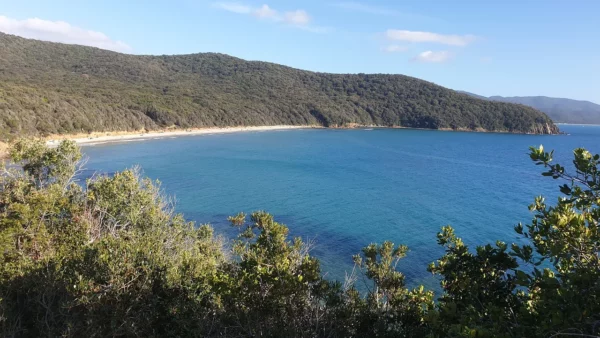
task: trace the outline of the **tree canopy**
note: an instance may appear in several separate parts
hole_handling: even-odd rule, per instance
[[[358,125],[396,126],[419,128],[534,133],[557,133],[558,129],[544,113],[525,106],[477,99],[416,78],[400,75],[370,74],[330,74],[305,71],[265,62],[250,62],[222,54],[208,53],[168,56],[149,56],[129,55],[88,47],[31,40],[0,33],[0,137],[7,140],[16,136],[119,131],[132,131],[174,128],[272,125],[313,125],[331,127]]]

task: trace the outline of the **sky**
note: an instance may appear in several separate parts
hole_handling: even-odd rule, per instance
[[[173,0],[168,1],[98,0],[34,0],[22,1],[0,0],[0,31],[30,38],[87,45],[133,54],[181,54],[203,52],[219,52],[249,60],[268,61],[306,70],[337,73],[381,73],[410,75],[450,88],[484,95],[521,96],[542,95],[600,102],[600,0],[463,0],[413,1],[409,0],[351,1],[321,0],[287,1],[276,0],[215,1]]]

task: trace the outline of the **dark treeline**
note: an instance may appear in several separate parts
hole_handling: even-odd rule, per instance
[[[400,75],[351,75],[316,73],[263,62],[250,62],[225,55],[212,53],[170,56],[141,56],[121,54],[95,48],[30,40],[0,33],[0,136],[5,139],[20,135],[37,135],[102,131],[130,131],[146,129],[255,125],[296,125],[347,126],[352,124],[442,129],[477,130],[529,133],[557,133],[557,128],[546,115],[534,109],[520,105],[480,100],[419,79]]]

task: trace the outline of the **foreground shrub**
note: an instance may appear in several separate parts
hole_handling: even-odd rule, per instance
[[[142,178],[137,169],[93,178],[81,185],[74,182],[82,155],[74,143],[66,141],[51,150],[40,141],[20,140],[12,146],[11,157],[19,166],[4,167],[0,180],[0,335],[7,337],[38,336],[92,337],[107,336],[311,337],[594,337],[600,334],[600,232],[598,228],[600,193],[599,157],[581,149],[575,150],[574,174],[568,174],[564,167],[552,163],[552,153],[531,149],[531,160],[548,168],[544,175],[570,182],[560,187],[564,197],[552,208],[540,196],[530,208],[536,214],[531,224],[514,227],[527,243],[520,245],[499,242],[469,249],[450,227],[444,227],[437,237],[446,254],[429,266],[430,271],[439,276],[443,292],[437,297],[423,287],[407,289],[404,276],[395,266],[407,253],[409,248],[389,242],[368,245],[355,258],[355,272],[344,283],[326,280],[321,274],[319,261],[310,255],[310,246],[298,238],[288,239],[288,228],[263,211],[252,214],[249,220],[243,213],[229,219],[241,234],[229,244],[213,234],[211,226],[192,224],[173,211],[172,203],[161,194],[159,183]],[[358,278],[366,279],[367,290],[358,291],[353,282]]]
[[[197,227],[175,214],[160,194],[158,186],[146,179],[141,180],[137,171],[126,171],[111,177],[100,177],[88,182],[85,190],[70,180],[75,171],[70,160],[80,157],[79,150],[67,141],[58,148],[41,150],[40,142],[20,141],[16,146],[23,169],[6,169],[2,180],[0,225],[2,230],[0,239],[3,251],[0,287],[3,336],[135,336],[177,334],[195,334],[203,329],[219,309],[218,300],[210,288],[224,258],[220,243],[208,226]],[[72,168],[71,175],[64,174],[67,167]],[[53,156],[58,151],[62,156]]]

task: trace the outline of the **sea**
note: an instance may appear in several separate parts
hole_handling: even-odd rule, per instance
[[[541,175],[545,168],[534,165],[528,154],[528,147],[542,145],[548,150],[554,150],[555,162],[572,169],[573,149],[583,147],[594,153],[600,152],[600,126],[560,125],[563,135],[530,135],[377,128],[344,130],[328,129],[306,129],[189,136],[87,146],[82,149],[88,158],[85,175],[110,174],[139,165],[144,175],[161,181],[165,194],[174,198],[176,211],[198,224],[211,224],[217,233],[227,239],[235,238],[238,230],[229,225],[227,217],[241,212],[266,211],[274,215],[276,220],[289,226],[291,237],[300,237],[312,247],[311,254],[320,260],[323,274],[328,278],[342,281],[353,269],[352,255],[359,253],[365,245],[387,241],[409,246],[408,254],[397,266],[404,273],[409,287],[421,284],[435,287],[437,280],[427,270],[427,265],[445,254],[436,237],[442,226],[451,225],[464,242],[473,248],[500,240],[508,243],[524,241],[513,230],[518,223],[528,224],[534,215],[527,209],[537,195],[545,196],[549,204],[555,204],[560,194],[557,186],[564,183]]]

